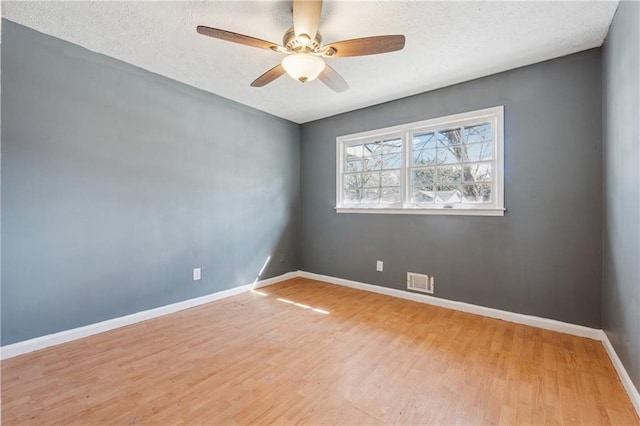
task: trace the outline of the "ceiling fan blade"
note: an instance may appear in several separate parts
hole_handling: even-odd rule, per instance
[[[262,87],[270,83],[278,78],[284,74],[285,74],[285,71],[281,64],[278,65],[269,70],[252,82],[250,86],[255,87]]]
[[[336,92],[339,93],[346,91],[349,87],[346,81],[331,67],[327,64],[325,64],[325,67],[317,78],[330,88]]]
[[[331,57],[347,57],[360,56],[384,53],[396,51],[403,49],[405,44],[405,35],[387,35],[385,36],[376,36],[347,40],[334,43],[327,45],[323,50],[324,54]]]
[[[305,33],[308,36],[310,40],[314,40],[319,26],[322,7],[322,0],[293,0],[293,15],[294,31],[297,37]]]
[[[204,35],[223,40],[253,47],[277,51],[284,48],[278,44],[255,38],[245,35],[220,29],[203,26],[197,26],[197,32]]]

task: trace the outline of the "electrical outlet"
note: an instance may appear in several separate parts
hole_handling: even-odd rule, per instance
[[[193,271],[193,279],[194,281],[202,279],[201,278],[201,268],[194,268]]]
[[[384,271],[383,270],[383,261],[377,261],[376,266],[376,270],[380,272]]]

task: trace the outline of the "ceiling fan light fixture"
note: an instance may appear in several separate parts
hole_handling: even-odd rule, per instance
[[[315,80],[325,67],[325,62],[321,57],[304,53],[297,53],[286,56],[282,61],[281,65],[290,77],[303,83],[308,81]]]

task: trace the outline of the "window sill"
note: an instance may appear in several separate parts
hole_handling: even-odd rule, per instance
[[[456,209],[450,208],[433,208],[429,209],[421,208],[353,208],[335,207],[336,213],[381,214],[394,214],[427,215],[450,215],[473,216],[504,216],[505,208],[488,208],[482,209],[476,208],[472,209],[470,208],[466,209],[460,208]]]

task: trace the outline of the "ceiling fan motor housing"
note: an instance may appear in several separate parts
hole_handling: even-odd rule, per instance
[[[293,26],[284,34],[283,40],[283,45],[290,50],[296,52],[318,52],[320,49],[322,41],[322,37],[319,31],[316,34],[314,39],[307,41],[300,37],[296,37]]]

